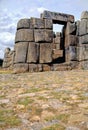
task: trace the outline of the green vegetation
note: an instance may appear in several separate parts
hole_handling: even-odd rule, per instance
[[[41,129],[43,130],[65,130],[65,127],[59,124],[54,124],[54,125]]]
[[[29,97],[24,97],[26,98],[22,98],[17,101],[17,104],[20,104],[26,106],[33,103],[35,101]]]
[[[21,120],[16,116],[13,110],[6,110],[2,109],[4,110],[0,110],[0,126],[1,128],[6,127],[7,127],[10,126],[8,127],[17,126],[21,124]]]

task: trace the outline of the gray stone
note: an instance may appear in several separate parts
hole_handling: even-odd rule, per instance
[[[27,58],[27,62],[30,63],[37,63],[38,62],[39,54],[39,44],[38,43],[30,42],[29,41],[28,51]]]
[[[44,29],[45,28],[45,24],[43,19],[37,18],[33,18],[33,17],[30,19],[31,23],[31,27],[29,28],[40,29]]]
[[[28,42],[21,42],[17,44],[15,44],[15,59],[14,63],[25,63],[27,58],[28,44]]]
[[[63,50],[55,49],[54,48],[52,53],[54,53],[52,55],[53,59],[56,59],[60,57],[63,57]]]
[[[87,35],[81,36],[79,38],[79,45],[82,44],[88,44],[88,34],[85,34]]]
[[[43,71],[51,71],[51,65],[47,64],[43,64]]]
[[[74,23],[68,22],[66,28],[66,33],[64,34],[68,35],[71,34],[75,34],[76,32],[76,24]]]
[[[16,32],[15,43],[20,42],[34,41],[33,30],[31,29],[21,29]]]
[[[85,35],[87,32],[87,20],[86,19],[82,19],[84,20],[80,21],[79,28],[79,35],[82,36],[80,35]]]
[[[78,44],[79,42],[78,36],[74,35],[67,35],[65,38],[65,46],[70,46],[68,45],[74,46]]]
[[[81,61],[88,60],[88,45],[83,45],[79,47],[77,47],[77,57],[78,61]]]
[[[53,28],[53,24],[52,20],[48,19],[45,19],[45,29],[52,29]]]
[[[17,24],[17,29],[21,29],[26,28],[24,29],[28,28],[29,30],[30,26],[30,19],[20,19]]]
[[[34,32],[35,42],[52,42],[53,40],[53,31],[49,30],[36,29]]]
[[[28,71],[28,64],[26,63],[17,63],[19,64],[14,64],[14,68],[13,73],[23,73]]]
[[[79,128],[75,127],[67,127],[66,130],[81,130]]]
[[[61,32],[56,32],[56,37],[61,37]]]
[[[52,44],[48,43],[48,44],[43,43],[41,44],[40,45],[40,57],[39,62],[42,63],[48,63],[52,62]]]
[[[81,20],[84,19],[88,19],[88,11],[83,11],[81,14]]]
[[[38,29],[34,30],[35,43],[36,42],[44,42],[45,40],[45,31],[41,29]]]
[[[77,48],[74,46],[69,46],[69,52],[70,60],[73,61],[77,60]]]
[[[29,72],[41,72],[42,70],[42,64],[29,64]]]
[[[55,21],[56,22],[57,21],[61,23],[62,22],[66,22],[71,21],[69,22],[74,22],[74,16],[72,15],[60,13],[47,11],[44,11],[41,16],[43,18],[45,18],[53,20],[53,23]]]
[[[78,21],[80,20],[76,21],[76,35],[79,36],[79,31],[80,21]]]
[[[46,29],[45,32],[45,42],[53,42],[53,31],[51,30]]]

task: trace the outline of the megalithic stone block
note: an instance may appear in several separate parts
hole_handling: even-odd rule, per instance
[[[67,22],[66,30],[65,35],[74,34],[75,36],[76,30],[76,24],[75,23]]]
[[[41,43],[40,46],[40,57],[39,62],[42,63],[48,63],[52,62],[52,44],[50,43]]]
[[[39,29],[44,29],[45,28],[45,24],[44,19],[37,18],[33,18],[33,16],[30,20],[30,28]]]
[[[28,64],[26,63],[17,63],[19,64],[14,64],[13,74],[14,73],[23,73],[28,71]]]
[[[50,30],[45,29],[47,30],[43,29],[38,29],[34,30],[35,43],[36,42],[52,42],[53,40],[53,32],[54,31]]]
[[[53,29],[53,21],[49,19],[44,19],[45,21],[45,29]]]
[[[78,36],[74,35],[67,35],[65,38],[65,45],[66,47],[70,45],[73,46],[77,45],[79,42],[79,40]]]
[[[33,30],[31,29],[21,29],[16,32],[15,43],[20,42],[27,42],[34,41],[34,39]]]
[[[87,32],[87,22],[88,20],[86,19],[82,19],[82,21],[80,21],[79,28],[79,35],[81,36],[86,34]]]
[[[82,44],[88,44],[88,34],[84,35],[79,37],[79,45]]]
[[[17,30],[20,29],[29,29],[30,27],[30,19],[20,19],[17,24]]]
[[[43,68],[42,70],[42,64],[29,64],[29,72],[42,72]]]
[[[38,43],[30,42],[29,41],[28,51],[27,58],[27,62],[30,63],[37,63],[39,59],[39,44]]]
[[[47,11],[45,11],[41,14],[41,18],[42,18],[46,19],[44,18],[50,19],[56,22],[57,21],[59,21],[61,23],[62,22],[67,23],[69,21],[70,22],[74,22],[74,16],[72,15],[60,13]]]
[[[21,42],[17,44],[16,43],[14,49],[15,47],[15,59],[14,63],[25,63],[27,58],[28,44],[28,42]]]

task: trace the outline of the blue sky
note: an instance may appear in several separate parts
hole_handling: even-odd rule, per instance
[[[71,14],[75,16],[75,19],[76,21],[80,19],[81,13],[82,11],[87,10],[88,12],[88,0],[0,0],[0,58],[3,58],[4,54],[4,51],[6,47],[10,47],[12,50],[14,45],[14,40],[15,36],[17,23],[19,20],[19,19],[24,18],[36,17],[40,17],[40,12],[41,14],[44,10],[48,10],[63,13]]]

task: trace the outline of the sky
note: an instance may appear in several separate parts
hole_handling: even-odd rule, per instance
[[[0,58],[3,58],[4,56],[4,52],[5,48],[9,47],[9,48],[13,49],[14,45],[15,34],[16,32],[17,22],[22,18],[26,18],[35,17],[39,18],[41,13],[45,10],[53,11],[55,12],[71,14],[75,16],[75,19],[76,21],[79,20],[81,15],[82,11],[88,11],[88,0],[0,0]]]

